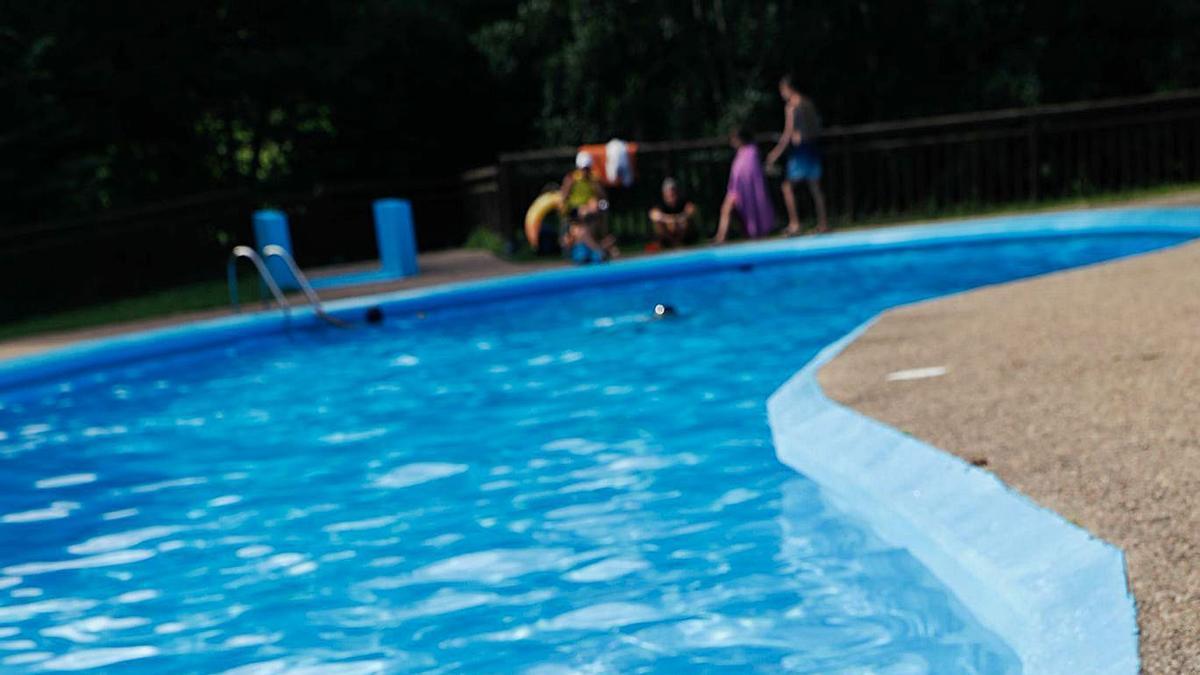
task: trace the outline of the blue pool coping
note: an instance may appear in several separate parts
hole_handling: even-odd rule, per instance
[[[1136,608],[1127,586],[1123,553],[1010,489],[991,474],[828,399],[817,382],[815,373],[863,331],[870,322],[823,350],[772,395],[766,405],[779,460],[815,480],[840,508],[866,522],[883,538],[907,549],[952,590],[969,611],[1015,650],[1026,673],[1136,673],[1139,667]],[[326,312],[345,321],[360,321],[368,308],[412,313],[520,297],[539,296],[590,286],[737,269],[744,266],[942,245],[1094,234],[1179,234],[1200,236],[1200,208],[1156,208],[1058,212],[884,228],[673,253],[601,266],[564,269],[351,298],[327,303]],[[71,378],[93,370],[230,344],[249,338],[279,335],[288,330],[332,330],[307,308],[223,317],[179,326],[87,341],[40,354],[0,361],[0,394]]]
[[[814,480],[834,507],[866,523],[883,540],[906,549],[955,594],[980,623],[1002,638],[1016,653],[1026,673],[1136,674],[1140,671],[1136,603],[1128,588],[1124,552],[1008,487],[993,474],[828,398],[818,383],[817,373],[877,320],[871,319],[818,354],[768,399],[768,415],[776,453],[781,462]]]

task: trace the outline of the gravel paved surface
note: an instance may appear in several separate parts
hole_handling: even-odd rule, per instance
[[[819,381],[832,398],[994,471],[1003,481],[1124,550],[1138,607],[1143,666],[1145,673],[1200,673],[1200,242],[1140,257],[988,288],[889,312],[820,372]],[[887,381],[887,375],[900,370],[945,367],[945,375],[904,381]]]

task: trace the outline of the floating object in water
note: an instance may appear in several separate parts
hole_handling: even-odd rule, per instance
[[[655,305],[653,312],[655,318],[659,319],[668,318],[677,315],[677,310],[671,305],[659,303]]]
[[[382,309],[376,305],[367,310],[364,317],[366,322],[369,324],[378,324],[382,323],[384,316]]]

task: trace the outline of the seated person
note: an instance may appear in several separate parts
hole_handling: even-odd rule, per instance
[[[580,209],[574,209],[568,213],[568,226],[561,239],[562,249],[569,254],[573,262],[580,264],[600,263],[618,256],[619,252],[615,244],[615,238],[611,235],[598,239],[594,231],[594,224],[597,217],[595,213],[586,216]]]
[[[664,248],[674,247],[682,245],[695,211],[695,205],[684,198],[679,190],[677,182],[672,178],[667,178],[662,185],[662,199],[649,212],[649,217],[654,227],[658,243]]]
[[[606,192],[602,184],[592,173],[593,159],[589,153],[580,151],[577,155],[575,162],[576,168],[564,177],[561,188],[561,193],[565,211],[569,213],[578,210],[581,217],[586,218],[599,214],[607,208]]]

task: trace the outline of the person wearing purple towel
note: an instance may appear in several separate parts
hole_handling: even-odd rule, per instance
[[[740,218],[749,237],[756,238],[767,236],[773,230],[775,215],[770,200],[758,150],[749,132],[739,128],[730,135],[730,142],[736,153],[731,168],[727,191],[720,213],[718,230],[714,239],[715,244],[724,243],[727,237],[731,216],[736,212]]]

